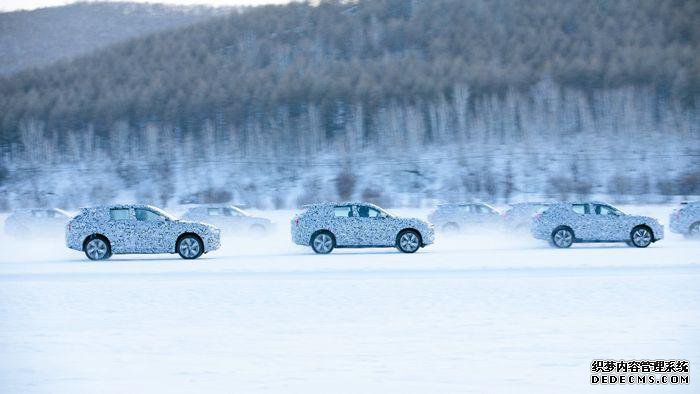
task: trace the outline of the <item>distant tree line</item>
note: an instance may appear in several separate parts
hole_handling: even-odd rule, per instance
[[[186,202],[233,201],[261,207],[288,207],[324,199],[365,199],[389,205],[419,205],[426,201],[478,199],[504,202],[517,199],[610,197],[620,199],[659,201],[700,194],[700,50],[699,1],[655,1],[375,0],[258,7],[185,28],[136,39],[80,59],[0,80],[0,189],[8,207],[31,203],[71,206],[129,198],[161,205]]]
[[[364,0],[355,2],[325,1],[316,6],[302,3],[261,7],[208,20],[193,26],[132,40],[75,60],[0,80],[0,126],[4,143],[15,141],[21,120],[40,120],[50,130],[77,130],[89,126],[105,134],[115,122],[124,121],[136,129],[152,121],[177,127],[185,132],[196,132],[209,120],[216,126],[239,125],[266,118],[284,108],[292,119],[312,103],[321,112],[327,133],[332,136],[343,113],[354,105],[362,103],[368,120],[385,102],[410,103],[454,97],[456,86],[468,86],[472,96],[501,94],[510,89],[526,89],[547,78],[564,87],[587,91],[625,86],[652,87],[660,102],[673,98],[693,107],[700,90],[700,2],[693,0],[574,0],[570,1],[550,0]]]

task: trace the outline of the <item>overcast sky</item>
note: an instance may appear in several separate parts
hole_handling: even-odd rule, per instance
[[[147,0],[122,0],[120,1],[147,3],[163,3],[183,5],[199,4],[219,6],[232,5],[248,5],[277,4],[286,3],[291,0],[163,0],[159,1]],[[28,10],[45,7],[65,5],[76,2],[75,0],[0,0],[0,11]]]

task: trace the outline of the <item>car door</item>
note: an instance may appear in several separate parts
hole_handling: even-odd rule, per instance
[[[629,239],[629,231],[628,227],[625,223],[624,216],[617,210],[609,205],[601,204],[593,204],[593,216],[596,228],[596,240],[605,241],[617,241]]]
[[[136,228],[135,253],[167,253],[174,252],[176,233],[175,235],[169,225],[169,220],[156,211],[143,207],[134,208],[134,213]]]
[[[68,220],[65,215],[55,210],[51,209],[46,211],[47,229],[51,228],[49,229],[52,231],[57,231],[64,228]]]
[[[136,237],[136,223],[132,209],[128,207],[113,208],[109,209],[109,218],[103,232],[110,242],[113,253],[134,253],[136,249],[135,243]]]
[[[595,240],[596,226],[593,215],[591,213],[591,208],[589,204],[585,203],[579,204],[572,204],[570,211],[566,213],[566,217],[562,218],[562,222],[560,225],[570,226],[574,233],[574,238],[581,240]]]
[[[500,218],[499,212],[489,206],[485,205],[477,205],[475,206],[479,223],[484,224],[493,224],[497,222]]]
[[[476,213],[476,208],[472,205],[469,204],[465,205],[461,205],[457,207],[457,211],[458,221],[461,226],[466,228],[473,224],[477,223]]]
[[[224,219],[228,227],[241,230],[244,226],[245,222],[245,216],[235,209],[230,207],[227,207],[222,209]]]
[[[394,244],[392,238],[396,237],[396,231],[393,230],[393,223],[378,210],[372,207],[364,205],[356,205],[357,219],[359,230],[358,232],[361,245],[368,246],[386,246]]]
[[[212,208],[203,208],[202,215],[201,219],[197,220],[204,223],[213,225],[217,227],[222,227],[223,221],[223,216],[222,209],[218,207],[214,207]]]
[[[330,231],[334,234],[336,241],[336,245],[341,246],[356,246],[361,245],[361,240],[359,224],[356,215],[355,209],[350,205],[340,205],[334,207],[332,213],[333,216],[328,226]]]

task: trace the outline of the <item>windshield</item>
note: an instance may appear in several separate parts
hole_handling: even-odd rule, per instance
[[[175,218],[166,212],[158,208],[149,206],[148,208],[154,212],[168,219],[173,221],[176,220]]]
[[[620,215],[627,215],[624,212],[617,208],[609,205],[608,207],[613,211]]]
[[[235,211],[241,216],[249,216],[249,214],[241,209],[237,207],[230,207]]]
[[[71,215],[67,212],[61,209],[55,208],[54,211],[61,215],[65,216],[66,217],[71,217]]]
[[[393,217],[395,216],[391,214],[385,210],[379,207],[374,207],[379,210],[383,217],[384,216],[389,217]]]

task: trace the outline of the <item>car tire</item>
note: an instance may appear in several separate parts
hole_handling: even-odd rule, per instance
[[[178,238],[176,245],[176,250],[180,256],[184,259],[195,259],[199,257],[203,254],[204,250],[203,242],[199,236],[195,234],[184,234]]]
[[[638,226],[633,229],[630,234],[630,242],[636,247],[641,248],[645,248],[652,243],[654,238],[652,230],[648,227],[643,225],[642,226]]]
[[[686,235],[687,238],[692,239],[700,239],[700,221],[694,223],[690,225],[688,229],[688,233]]]
[[[552,232],[551,239],[551,243],[554,247],[561,248],[569,248],[573,244],[574,240],[574,234],[572,230],[568,227],[563,226],[557,228]]]
[[[411,229],[407,229],[400,232],[397,237],[396,246],[401,252],[406,253],[414,253],[420,248],[421,244],[421,238],[420,234],[416,231]]]
[[[109,241],[106,237],[99,235],[91,235],[84,240],[83,246],[83,250],[88,258],[95,261],[104,260],[108,259],[112,256],[111,245]]]
[[[315,253],[320,254],[329,254],[335,248],[336,244],[335,238],[331,232],[325,231],[318,231],[312,235],[310,245]]]
[[[460,230],[459,225],[453,222],[448,222],[442,226],[442,229],[443,233],[450,235],[457,233]]]
[[[249,234],[256,237],[260,237],[266,235],[267,232],[265,227],[263,225],[259,224],[254,224],[250,226],[249,230]]]

